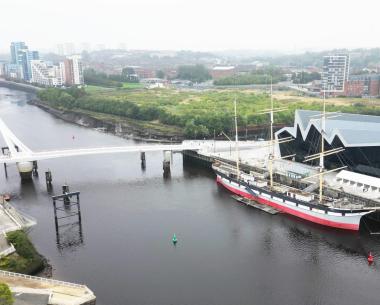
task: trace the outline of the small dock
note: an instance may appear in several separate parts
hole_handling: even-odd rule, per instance
[[[231,195],[231,197],[237,201],[238,201],[247,205],[255,208],[270,214],[273,215],[280,213],[280,211],[276,209],[266,205],[257,203],[255,201],[242,197],[235,195]]]

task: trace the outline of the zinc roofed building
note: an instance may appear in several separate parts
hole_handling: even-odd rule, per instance
[[[330,155],[325,157],[325,164],[327,168],[334,168],[347,165],[350,170],[361,173],[380,177],[380,116],[364,115],[344,113],[336,114],[328,114],[327,112],[325,131],[323,136],[326,150],[342,147],[345,150],[337,154]],[[276,132],[276,138],[292,137],[294,140],[290,142],[280,144],[280,151],[282,156],[296,154],[295,160],[303,163],[305,156],[320,153],[321,135],[321,122],[320,118],[321,112],[317,111],[301,110],[296,110],[294,122],[294,126],[290,127],[285,127]],[[311,161],[313,165],[318,165],[319,159]]]

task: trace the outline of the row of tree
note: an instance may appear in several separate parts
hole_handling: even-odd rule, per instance
[[[191,113],[179,114],[172,113],[158,105],[139,105],[131,101],[123,100],[113,97],[94,96],[86,94],[83,89],[66,89],[51,88],[38,91],[38,97],[52,106],[56,108],[73,109],[80,109],[122,116],[134,119],[150,121],[157,120],[164,124],[173,125],[184,128],[184,134],[190,138],[208,137],[214,130],[218,132],[222,130],[228,132],[234,128],[232,115],[224,112],[218,113],[207,113],[195,115]],[[256,118],[238,117],[240,124],[247,124],[249,120],[257,120]]]
[[[305,84],[311,82],[315,80],[320,80],[321,78],[321,74],[317,72],[310,72],[301,71],[303,72],[296,73],[292,73],[292,79],[293,83],[298,84]]]
[[[273,85],[281,81],[285,81],[286,77],[283,72],[279,69],[274,68],[272,67],[268,67],[270,68],[250,72],[245,74],[239,74],[214,80],[214,85],[224,86],[245,85],[255,85],[270,84],[271,80],[272,80]]]
[[[178,67],[177,74],[177,78],[185,80],[188,80],[196,83],[200,83],[205,81],[211,79],[211,76],[205,66],[203,65],[197,64],[199,65],[182,65]]]
[[[97,71],[91,68],[89,69],[85,69],[83,73],[84,80],[85,84],[90,85],[106,87],[122,87],[124,83],[122,83],[119,75],[107,75],[106,73],[100,72]]]

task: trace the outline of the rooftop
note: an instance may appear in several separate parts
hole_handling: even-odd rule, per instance
[[[233,66],[217,66],[212,68],[214,69],[212,70],[217,71],[226,71],[235,69],[235,67]]]
[[[325,139],[330,145],[336,136],[339,138],[345,147],[355,147],[376,146],[380,146],[380,133],[378,132],[380,129],[380,116],[365,115],[344,113],[327,113],[326,116]],[[297,127],[299,127],[302,137],[305,140],[312,126],[314,126],[320,133],[321,127],[321,119],[320,119],[322,112],[318,111],[304,110],[296,110],[295,115],[294,127],[285,127],[276,132],[276,136],[285,131],[294,137],[297,137]]]

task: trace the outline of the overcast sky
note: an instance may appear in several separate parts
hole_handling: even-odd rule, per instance
[[[0,50],[8,50],[11,41],[25,41],[33,49],[54,49],[57,43],[73,42],[77,44],[88,42],[93,45],[104,44],[108,47],[116,47],[123,43],[130,49],[167,49],[214,50],[239,49],[272,50],[298,52],[307,49],[317,50],[335,48],[376,47],[380,46],[380,27],[378,23],[380,8],[380,0],[345,1],[339,0],[231,0],[64,0],[0,0]]]

